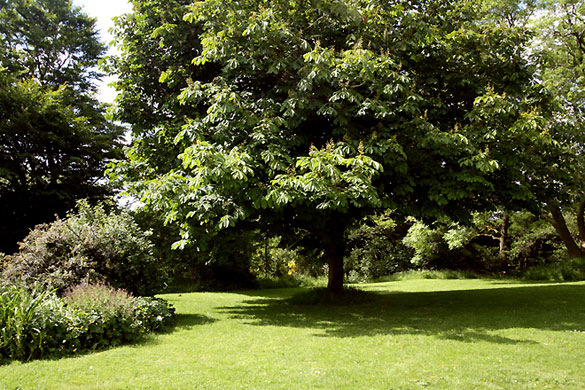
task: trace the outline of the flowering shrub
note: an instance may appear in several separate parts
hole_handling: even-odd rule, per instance
[[[76,213],[69,215],[67,219],[60,219],[50,224],[36,226],[20,245],[20,251],[13,255],[0,258],[2,275],[5,284],[17,284],[28,286],[39,283],[48,289],[56,289],[59,294],[74,286],[85,283],[104,282],[140,295],[149,295],[159,290],[166,281],[166,275],[159,268],[153,253],[153,245],[149,240],[149,232],[142,231],[127,211],[118,211],[107,212],[102,205],[92,206],[79,201]]]
[[[132,317],[134,306],[134,299],[129,293],[122,289],[115,289],[101,283],[95,284],[83,284],[67,290],[64,297],[64,300],[70,308],[83,312],[89,313],[93,312],[100,313],[104,318],[123,317]]]
[[[175,309],[162,299],[150,297],[136,297],[134,300],[135,306],[134,313],[134,317],[137,326],[141,327],[145,331],[157,331],[167,324],[173,318]]]
[[[75,353],[86,350],[101,349],[134,341],[146,333],[158,330],[169,323],[174,314],[174,309],[165,300],[148,297],[132,297],[127,291],[112,288],[103,284],[83,285],[69,290],[64,298],[60,298],[52,291],[47,291],[36,288],[31,292],[23,288],[11,287],[0,288],[0,359],[11,359],[26,360],[50,355],[55,356]]]
[[[98,349],[113,345],[118,345],[132,341],[140,335],[141,331],[137,326],[134,319],[135,303],[133,297],[124,290],[112,288],[104,284],[99,283],[94,285],[84,284],[68,290],[63,298],[67,306],[76,312],[71,331],[76,333],[80,344],[87,348]]]

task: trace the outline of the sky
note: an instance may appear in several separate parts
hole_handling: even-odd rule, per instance
[[[89,16],[97,18],[97,28],[100,30],[101,40],[105,43],[109,45],[113,38],[107,31],[113,26],[112,18],[131,11],[131,5],[125,0],[73,0],[73,4],[82,8]],[[115,90],[107,85],[114,80],[112,77],[104,77],[99,86],[99,99],[104,102],[113,102],[116,95]],[[113,50],[110,46],[110,53]]]

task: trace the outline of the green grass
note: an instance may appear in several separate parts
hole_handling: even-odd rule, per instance
[[[436,280],[414,279],[365,285],[361,288],[378,293],[362,304],[346,306],[292,305],[285,299],[303,289],[266,290],[234,293],[201,293],[164,295],[176,306],[179,315],[177,327],[169,333],[151,337],[139,344],[76,357],[23,363],[16,362],[0,367],[0,389],[380,389],[585,389],[585,283],[542,284],[492,280]]]

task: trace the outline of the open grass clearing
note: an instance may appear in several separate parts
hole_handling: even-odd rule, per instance
[[[69,358],[0,365],[0,389],[343,389],[585,389],[585,283],[542,284],[476,279],[470,280],[408,280],[364,285],[360,288],[378,293],[370,302],[352,306],[324,306],[290,305],[284,299],[303,289],[262,290],[233,293],[190,293],[165,295],[175,306],[179,314],[177,326],[171,332],[151,337],[139,344]]]

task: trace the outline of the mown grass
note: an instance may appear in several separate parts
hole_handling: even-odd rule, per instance
[[[0,365],[0,389],[11,389],[368,389],[585,389],[585,283],[542,284],[489,280],[435,280],[415,279],[365,285],[360,287],[374,293],[373,298],[355,305],[326,305],[292,304],[287,298],[303,290],[298,288],[227,293],[197,293],[164,295],[176,306],[179,316],[175,329],[169,333],[151,337],[139,344],[71,358]]]

